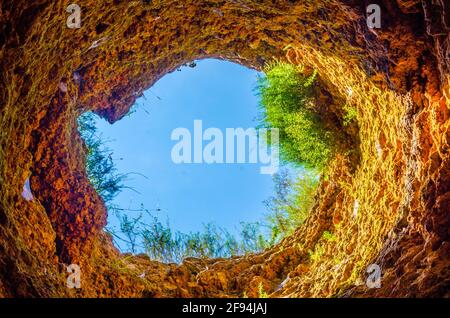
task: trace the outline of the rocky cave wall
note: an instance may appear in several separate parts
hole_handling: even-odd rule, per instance
[[[4,0],[0,9],[1,46],[0,119],[0,297],[44,297],[67,296],[131,297],[212,296],[228,297],[257,296],[260,283],[271,296],[284,297],[335,296],[379,297],[388,296],[448,296],[450,283],[449,261],[450,185],[449,159],[450,41],[449,7],[445,1],[374,1],[382,7],[382,29],[368,30],[365,20],[365,6],[370,2],[326,0],[314,1],[225,0],[145,1],[78,1],[82,11],[81,29],[66,28],[68,1],[46,1]],[[123,117],[137,98],[161,77],[187,62],[208,57],[225,59],[258,69],[276,57],[319,70],[319,80],[330,96],[330,112],[342,119],[344,102],[357,107],[358,162],[353,162],[348,154],[339,154],[331,165],[328,178],[321,181],[310,217],[295,233],[264,253],[228,259],[187,259],[181,265],[153,262],[143,255],[121,255],[104,232],[107,212],[103,202],[88,181],[84,166],[85,148],[77,132],[76,119],[82,111],[93,110],[113,123]],[[369,289],[364,283],[368,264],[378,264],[382,270],[382,288]],[[66,288],[66,265],[79,264],[82,271],[82,289]],[[34,200],[28,201],[21,196],[24,183],[29,177]],[[321,234],[326,230],[334,233],[336,240],[326,241]],[[320,250],[320,258],[312,260],[309,255]]]

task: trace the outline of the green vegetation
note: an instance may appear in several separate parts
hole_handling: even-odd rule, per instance
[[[268,211],[267,222],[270,229],[270,238],[269,242],[274,243],[289,235],[305,221],[314,202],[314,196],[319,180],[315,172],[311,171],[305,170],[293,179],[289,174],[289,169],[282,169],[273,177],[275,186],[275,195],[264,201]]]
[[[260,77],[258,83],[258,90],[260,97],[260,106],[262,114],[263,127],[270,128],[278,128],[280,132],[280,152],[283,160],[306,167],[320,170],[324,168],[332,153],[332,144],[331,133],[325,129],[318,114],[315,112],[314,93],[313,85],[316,77],[316,71],[308,76],[304,74],[304,70],[298,66],[281,62],[269,64],[265,69],[265,76]]]
[[[95,123],[95,118],[93,113],[87,112],[78,117],[78,125],[79,131],[87,147],[88,152],[86,158],[86,170],[90,181],[98,193],[103,199],[108,208],[115,196],[125,187],[123,182],[125,181],[126,175],[117,173],[117,171],[112,158],[112,153],[110,149],[106,147],[106,143],[97,133],[97,129]]]
[[[319,174],[323,171],[332,155],[333,143],[332,134],[324,126],[316,111],[314,86],[317,74],[315,71],[307,75],[302,67],[282,62],[275,62],[266,66],[265,75],[259,78],[258,85],[258,91],[260,98],[260,105],[262,126],[266,128],[278,128],[280,132],[280,153],[284,162],[293,164],[302,168],[301,172],[292,180],[287,169],[283,170],[274,176],[275,188],[275,195],[265,202],[269,212],[267,219],[270,230],[270,242],[274,243],[291,233],[305,221],[314,202],[314,195],[319,182]]]
[[[344,117],[343,116],[344,122],[342,123],[346,126],[353,122],[357,119],[357,110],[355,107],[349,106],[347,103],[343,108],[345,112]]]
[[[335,241],[336,239],[335,235],[331,232],[327,231],[324,231],[322,235],[322,238],[328,241]]]
[[[314,262],[319,260],[321,258],[325,251],[323,246],[321,245],[316,245],[314,250],[309,250],[308,252],[310,259],[310,260]]]
[[[202,230],[196,232],[184,233],[177,231],[173,231],[168,221],[164,223],[159,220],[159,218],[153,215],[147,210],[143,209],[142,212],[137,219],[130,220],[126,215],[123,216],[126,221],[120,224],[130,224],[133,226],[121,227],[121,231],[127,239],[126,242],[130,249],[137,246],[147,254],[150,258],[164,262],[173,262],[180,263],[184,258],[191,257],[203,258],[222,257],[227,257],[245,254],[251,252],[259,252],[268,247],[266,240],[260,230],[259,224],[255,223],[241,223],[241,227],[238,238],[221,228],[212,223],[204,224]],[[133,242],[141,240],[141,245],[133,245]],[[118,237],[116,233],[112,233],[114,237]],[[140,221],[144,219],[147,221]],[[144,215],[148,216],[143,218]]]

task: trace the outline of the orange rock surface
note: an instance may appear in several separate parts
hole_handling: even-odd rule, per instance
[[[449,296],[450,284],[450,216],[450,120],[450,5],[444,1],[418,0],[381,1],[382,28],[371,30],[367,28],[364,5],[360,1],[344,0],[293,1],[245,0],[122,1],[118,0],[81,0],[81,29],[66,28],[68,1],[24,0],[3,0],[0,7],[0,297],[226,297],[257,296],[260,285],[272,297],[324,297],[339,296],[362,297],[426,297]],[[104,231],[107,215],[104,204],[87,179],[84,164],[86,149],[77,131],[76,119],[83,111],[92,110],[112,122],[124,116],[137,98],[161,77],[187,62],[208,57],[225,59],[258,69],[276,57],[319,70],[319,79],[330,99],[330,112],[337,120],[342,117],[342,106],[349,102],[358,112],[356,127],[343,128],[354,137],[353,150],[358,156],[341,153],[331,164],[328,178],[321,181],[314,206],[308,219],[294,234],[263,253],[228,259],[186,259],[181,265],[153,262],[146,257],[120,254]],[[80,264],[82,289],[66,288],[66,265]],[[365,282],[369,264],[378,264],[382,271],[381,288],[368,288]],[[29,201],[22,197],[23,186],[29,176],[34,199]],[[333,232],[335,240],[324,239],[323,231]]]

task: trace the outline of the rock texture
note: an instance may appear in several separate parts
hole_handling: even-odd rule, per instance
[[[426,297],[449,296],[450,132],[450,7],[444,0],[378,1],[382,10],[382,29],[368,30],[365,20],[365,1],[339,0],[300,1],[238,0],[130,1],[81,1],[81,29],[66,28],[68,1],[40,0],[3,0],[0,9],[0,128],[0,297],[170,297],[175,296],[224,297],[257,296],[261,284],[266,292],[277,297],[343,296],[358,297]],[[77,132],[76,119],[82,111],[93,110],[111,122],[119,120],[142,93],[160,78],[186,62],[207,57],[226,59],[257,69],[276,57],[319,70],[320,81],[330,98],[330,108],[339,122],[346,103],[358,109],[357,126],[348,129],[357,136],[353,151],[358,153],[358,161],[349,153],[339,154],[331,165],[328,178],[322,180],[308,221],[291,236],[262,254],[228,259],[186,259],[182,265],[155,263],[144,256],[121,255],[103,230],[107,213],[104,204],[87,179],[84,167],[85,148]],[[66,265],[79,263],[82,273],[82,289],[66,288]],[[382,287],[369,289],[365,283],[369,264],[378,264],[382,271]],[[21,194],[29,177],[34,200],[25,200]],[[333,232],[335,239],[324,238],[323,231]]]

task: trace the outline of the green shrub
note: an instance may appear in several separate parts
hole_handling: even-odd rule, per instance
[[[163,223],[157,217],[150,214],[147,210],[143,210],[150,216],[149,220],[136,224],[131,228],[121,226],[122,233],[127,239],[131,246],[133,239],[129,240],[137,233],[141,233],[138,236],[142,242],[142,248],[148,254],[150,258],[164,262],[171,262],[180,263],[184,258],[191,257],[203,258],[226,257],[261,251],[269,246],[264,236],[258,223],[249,223],[241,222],[241,229],[239,235],[236,236],[212,223],[204,224],[202,229],[196,232],[184,233],[177,231],[172,231],[169,222]]]
[[[116,195],[125,187],[123,183],[126,178],[126,175],[117,173],[117,171],[112,158],[112,151],[107,147],[105,142],[97,132],[97,128],[95,124],[95,116],[92,112],[87,112],[78,117],[78,129],[87,147],[88,152],[86,158],[86,172],[91,183],[97,192],[103,199],[106,205],[109,206]]]
[[[296,176],[293,181],[288,169],[283,169],[273,176],[275,188],[275,195],[264,202],[269,212],[267,216],[267,221],[270,232],[270,238],[269,242],[274,243],[278,242],[284,237],[289,235],[305,221],[314,202],[314,195],[318,185],[319,179],[318,175],[314,171],[308,170],[304,170]]]
[[[257,89],[260,99],[260,108],[262,116],[262,127],[269,128],[278,128],[280,132],[280,151],[282,158],[286,161],[298,164],[306,167],[322,169],[326,164],[331,155],[332,147],[331,133],[325,129],[320,117],[315,111],[313,86],[316,76],[315,71],[311,76],[304,75],[303,69],[291,64],[279,62],[268,65],[265,69],[265,76],[259,77]]]

